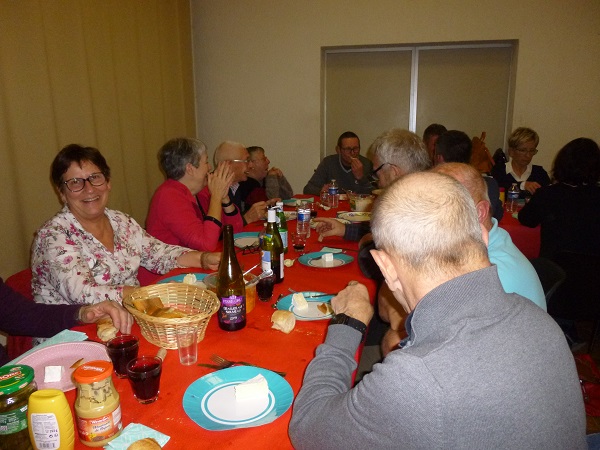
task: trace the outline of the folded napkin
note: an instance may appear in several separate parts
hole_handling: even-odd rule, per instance
[[[170,437],[142,424],[135,423],[131,423],[126,426],[118,437],[108,443],[104,448],[108,450],[125,450],[134,442],[146,438],[154,438],[159,444],[162,447],[169,441]]]
[[[54,336],[46,340],[8,363],[7,364],[11,365],[17,363],[20,359],[29,354],[40,349],[51,345],[68,342],[77,342],[84,341],[89,338],[86,333],[75,331],[69,330],[67,329],[60,332]]]
[[[323,247],[320,251],[322,252],[333,253],[342,253],[343,251],[342,249],[336,248],[327,247]]]

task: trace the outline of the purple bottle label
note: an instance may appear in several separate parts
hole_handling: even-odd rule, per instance
[[[221,309],[220,313],[221,317],[221,322],[227,324],[243,322],[246,312],[246,305],[245,296],[236,296],[235,295],[228,297],[221,297]]]

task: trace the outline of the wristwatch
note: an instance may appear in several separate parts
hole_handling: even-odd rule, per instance
[[[360,331],[364,339],[364,337],[367,329],[367,325],[360,321],[345,314],[341,313],[342,314],[337,314],[330,320],[330,325],[337,324],[343,324],[349,326],[354,329]]]

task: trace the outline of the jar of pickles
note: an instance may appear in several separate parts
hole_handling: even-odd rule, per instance
[[[27,426],[27,409],[29,396],[38,389],[34,379],[34,371],[32,367],[24,365],[8,365],[0,368],[0,449],[23,450],[27,450],[32,449]]]
[[[78,367],[73,373],[73,377],[77,385],[77,395],[74,406],[78,433],[81,443],[91,447],[101,447],[119,435],[122,429],[121,411],[118,391],[114,387],[111,375],[113,371],[113,363],[106,361],[90,361]]]

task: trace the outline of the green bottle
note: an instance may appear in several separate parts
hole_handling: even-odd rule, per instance
[[[268,222],[262,242],[261,247],[261,265],[263,272],[270,270],[272,270],[276,278],[275,283],[281,283],[284,278],[284,258],[283,245],[277,224],[276,208],[272,208],[268,210]]]
[[[284,253],[288,253],[288,241],[289,243],[288,234],[288,228],[287,223],[283,209],[283,202],[278,202],[276,203],[278,222],[278,230],[281,237],[282,242],[284,251]]]

